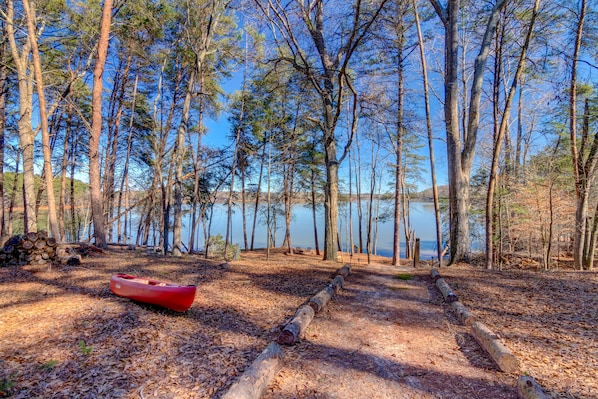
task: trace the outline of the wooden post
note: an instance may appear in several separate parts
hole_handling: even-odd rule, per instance
[[[418,238],[416,238],[415,244],[414,257],[413,259],[414,263],[414,268],[419,267],[420,263],[420,239]]]

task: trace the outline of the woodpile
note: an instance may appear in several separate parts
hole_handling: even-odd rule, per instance
[[[31,232],[21,235],[16,235],[9,238],[0,249],[0,266],[34,264],[45,264],[52,263],[56,258],[57,243],[55,239],[48,236],[47,232],[43,231]]]

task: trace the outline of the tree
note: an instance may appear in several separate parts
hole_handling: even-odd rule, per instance
[[[100,170],[100,162],[99,145],[102,128],[102,95],[104,66],[107,58],[112,10],[112,0],[104,0],[103,9],[100,25],[100,35],[98,41],[98,49],[93,78],[92,105],[92,118],[89,147],[89,179],[91,199],[91,204],[95,242],[98,247],[106,247],[105,224],[101,191]]]
[[[32,113],[33,79],[29,73],[30,63],[31,41],[27,39],[19,47],[17,35],[17,26],[14,16],[14,1],[8,0],[6,6],[6,10],[4,14],[6,31],[17,76],[19,97],[19,116],[18,120],[19,142],[22,155],[23,169],[23,193],[25,228],[25,232],[37,231],[37,216],[35,210],[34,169],[34,132],[32,126]]]
[[[184,28],[185,46],[193,55],[184,100],[181,120],[177,132],[174,150],[173,167],[175,172],[174,189],[174,215],[173,238],[173,256],[181,256],[182,250],[182,239],[181,235],[182,221],[183,186],[183,163],[185,151],[185,139],[189,126],[191,102],[196,95],[196,85],[200,80],[198,75],[205,70],[203,66],[209,53],[213,51],[213,45],[230,4],[230,0],[211,0],[187,5],[184,11],[186,15]]]
[[[7,89],[7,74],[7,51],[5,42],[3,40],[0,44],[0,204],[3,204],[0,207],[0,237],[5,235],[6,222],[4,208],[5,199],[4,180],[4,168],[5,146],[6,107]],[[6,37],[6,25],[3,20],[0,20],[0,24],[3,37]]]
[[[497,27],[500,11],[505,4],[507,0],[497,0],[490,12],[479,51],[474,64],[474,74],[472,83],[468,110],[469,114],[465,131],[461,131],[459,124],[459,103],[458,94],[459,76],[458,72],[459,52],[459,44],[460,0],[449,0],[446,7],[441,4],[439,0],[429,0],[444,25],[445,38],[444,112],[446,129],[449,188],[450,264],[464,260],[468,257],[469,247],[469,182],[475,151],[479,122],[483,80],[486,62],[489,54],[491,42]]]
[[[371,26],[388,0],[365,4],[360,0],[356,0],[351,4],[334,4],[333,9],[326,1],[318,0],[308,3],[301,1],[284,4],[277,0],[254,0],[264,17],[271,22],[279,51],[278,60],[290,63],[297,71],[303,75],[317,94],[322,116],[316,121],[320,126],[324,147],[326,174],[325,201],[325,247],[323,256],[325,260],[337,260],[338,219],[338,169],[348,152],[353,139],[349,138],[339,156],[337,145],[336,128],[343,105],[344,96],[352,80],[349,67],[350,62],[358,48],[363,42]],[[332,15],[333,11],[341,14]],[[342,22],[350,21],[349,25]]]
[[[413,4],[416,28],[417,26],[418,41],[420,53],[424,96],[426,127],[428,145],[429,153],[430,171],[432,182],[432,189],[435,214],[438,264],[441,268],[443,264],[442,259],[443,255],[442,240],[442,235],[438,191],[433,140],[432,125],[431,120],[427,66],[424,43],[416,0],[413,0]]]
[[[535,0],[525,40],[522,46],[515,74],[508,92],[499,128],[494,141],[492,160],[490,171],[487,195],[486,208],[486,254],[485,265],[487,269],[493,269],[494,244],[493,224],[494,218],[494,203],[493,205],[498,170],[499,156],[503,139],[507,131],[507,127],[509,122],[511,106],[520,80],[533,33],[535,21],[539,11],[540,0]]]
[[[42,69],[37,40],[35,25],[35,10],[28,0],[23,0],[23,4],[26,16],[28,33],[29,39],[31,46],[38,98],[38,104],[42,134],[42,141],[44,161],[44,170],[48,207],[48,214],[51,236],[56,239],[60,239],[56,211],[56,205],[54,193],[52,166],[52,157],[48,127],[48,119],[44,89]]]
[[[594,136],[593,141],[589,136],[585,122],[582,131],[580,147],[578,148],[577,118],[578,84],[578,67],[587,9],[586,0],[581,0],[576,27],[574,46],[571,62],[571,74],[569,94],[569,124],[570,144],[576,194],[576,203],[575,226],[573,241],[573,249],[574,265],[576,269],[582,270],[593,266],[593,259],[588,255],[593,253],[593,245],[589,245],[591,232],[588,223],[588,211],[591,188],[598,167],[598,135]],[[588,108],[588,104],[586,99],[586,111]]]

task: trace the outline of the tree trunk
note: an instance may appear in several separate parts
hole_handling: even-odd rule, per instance
[[[197,69],[193,66],[187,84],[187,89],[183,106],[181,121],[177,131],[176,144],[174,150],[174,156],[173,158],[175,174],[174,191],[174,213],[173,240],[172,256],[177,257],[182,256],[182,215],[183,193],[183,165],[185,150],[185,137],[187,133],[191,107],[191,103],[194,89]]]
[[[37,44],[37,38],[34,24],[35,18],[35,11],[31,6],[28,0],[23,0],[23,6],[26,14],[27,20],[28,35],[31,46],[38,98],[38,105],[40,116],[40,122],[42,130],[42,146],[43,150],[45,179],[48,208],[48,218],[52,237],[59,240],[60,238],[56,213],[56,203],[53,183],[52,162],[52,158],[48,126],[48,118],[45,99],[42,69],[41,68],[41,61]]]
[[[23,171],[23,188],[24,224],[25,232],[37,230],[37,216],[35,210],[34,167],[34,133],[32,129],[32,101],[33,81],[32,76],[28,73],[31,48],[31,42],[27,41],[23,44],[20,53],[15,39],[14,4],[13,0],[8,0],[6,6],[7,7],[5,27],[17,76],[19,92],[19,114],[17,123],[19,132],[19,143],[22,155]]]
[[[0,207],[0,236],[6,236],[6,224],[4,208],[5,201],[4,178],[4,166],[5,144],[6,109],[7,79],[7,54],[5,41],[0,44],[0,204],[3,204]],[[6,37],[6,28],[5,23],[2,23],[2,37]]]
[[[579,154],[577,146],[577,119],[576,115],[577,89],[577,67],[579,55],[581,47],[586,13],[586,1],[582,0],[577,25],[574,50],[572,59],[570,89],[569,107],[570,141],[577,199],[573,248],[574,267],[579,270],[583,270],[583,253],[584,241],[586,234],[587,202],[583,197],[583,173],[582,160],[583,154]]]
[[[404,121],[404,70],[403,66],[404,60],[403,54],[404,40],[404,24],[403,20],[405,15],[403,8],[406,7],[406,2],[398,1],[399,11],[399,25],[396,29],[397,71],[397,107],[396,144],[393,145],[395,156],[395,188],[394,209],[393,246],[392,265],[398,265],[400,260],[400,247],[401,205],[401,185],[403,171],[402,166],[403,161]]]
[[[435,215],[438,267],[442,267],[442,253],[443,253],[440,209],[436,176],[435,160],[433,142],[433,134],[430,109],[428,76],[427,71],[427,65],[423,37],[417,9],[417,2],[413,0],[413,5],[415,13],[415,18],[418,35],[418,40],[420,51],[420,57],[422,65],[422,73],[424,93],[425,110],[426,120],[426,125],[428,144],[433,197]]]
[[[498,21],[499,12],[505,4],[505,0],[499,0],[495,3],[488,21],[478,56],[475,61],[473,82],[471,90],[467,131],[463,133],[463,141],[459,127],[458,85],[459,16],[460,0],[449,1],[446,8],[441,5],[438,0],[430,0],[433,6],[444,25],[445,31],[445,102],[444,106],[447,141],[447,148],[449,195],[450,247],[450,264],[467,259],[469,251],[469,185],[470,173],[475,152],[475,146],[479,122],[479,110],[485,67],[491,43]]]
[[[131,112],[129,124],[129,131],[127,139],[127,149],[125,157],[125,162],[122,175],[119,192],[117,206],[117,214],[120,214],[124,196],[127,200],[125,192],[128,192],[128,173],[130,160],[133,141],[133,123],[135,115],[135,107],[139,75],[136,75],[135,79],[131,109]],[[122,241],[122,236],[121,217],[118,217],[117,222],[117,240],[120,244]],[[126,222],[127,220],[125,212],[124,227],[124,242],[127,242]]]
[[[104,0],[98,44],[98,53],[95,66],[93,78],[92,103],[92,121],[89,145],[89,177],[92,214],[94,229],[95,244],[100,248],[106,247],[106,242],[100,176],[100,165],[99,144],[102,128],[102,79],[108,50],[112,8],[112,0]]]
[[[260,163],[260,168],[258,180],[257,184],[254,210],[252,227],[251,240],[251,244],[250,248],[253,252],[254,246],[255,232],[259,207],[261,192],[260,188],[262,183],[264,166],[266,159],[266,153],[267,143],[266,141],[267,135],[264,135],[264,140],[262,144],[262,153]]]
[[[536,0],[534,6],[530,23],[520,55],[515,75],[512,82],[507,96],[497,137],[496,137],[493,150],[492,163],[490,171],[489,182],[486,204],[486,256],[485,265],[488,270],[493,268],[494,249],[493,242],[494,236],[493,232],[494,208],[493,204],[497,178],[499,158],[502,142],[508,127],[512,102],[522,73],[525,62],[527,52],[532,36],[536,17],[538,13],[540,0]]]

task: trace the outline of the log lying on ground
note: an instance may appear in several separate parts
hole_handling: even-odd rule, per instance
[[[344,266],[337,270],[336,275],[339,275],[345,278],[349,276],[351,271],[351,265],[349,264],[345,264]]]
[[[283,365],[283,354],[280,346],[274,342],[269,345],[252,364],[230,388],[222,397],[222,399],[259,399],[265,392],[269,384],[279,372]]]
[[[528,376],[520,376],[518,379],[518,391],[520,398],[525,399],[548,399],[548,396],[544,392],[542,388],[532,377]]]
[[[431,276],[434,283],[439,279],[442,277],[437,269],[431,269]]]
[[[437,287],[441,292],[444,298],[445,302],[450,303],[458,301],[458,299],[456,295],[452,290],[446,281],[442,278],[436,280],[436,285]]]
[[[344,279],[343,276],[339,275],[337,275],[332,281],[329,286],[333,289],[335,293],[339,293],[337,292],[342,288],[344,283]]]
[[[459,319],[464,325],[469,326],[473,324],[476,320],[476,318],[462,303],[458,301],[451,302],[451,306],[456,313]]]
[[[277,339],[278,344],[291,345],[299,341],[301,336],[315,316],[315,310],[310,306],[304,305],[298,308],[293,318],[282,330]]]
[[[81,255],[75,254],[74,255],[70,255],[62,256],[59,258],[61,264],[71,266],[80,265],[82,261],[82,259]]]
[[[328,286],[319,292],[309,300],[308,305],[313,308],[315,313],[319,313],[323,309],[333,296],[335,292],[331,286]]]
[[[519,371],[519,363],[517,359],[511,351],[506,346],[499,337],[481,322],[474,322],[471,326],[473,336],[487,353],[488,353],[503,372],[510,373],[514,373]]]

